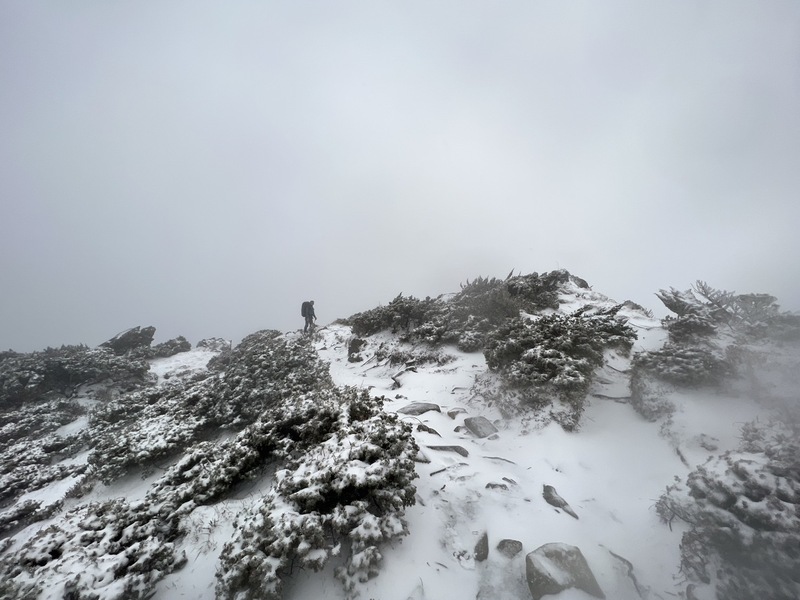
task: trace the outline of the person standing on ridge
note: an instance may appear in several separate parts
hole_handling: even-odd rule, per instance
[[[314,301],[313,300],[309,301],[302,302],[301,314],[305,319],[304,333],[306,333],[310,327],[313,332],[314,326],[315,328],[314,322],[316,319],[314,308]]]

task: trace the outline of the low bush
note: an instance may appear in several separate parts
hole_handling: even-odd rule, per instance
[[[699,467],[688,476],[685,485],[680,483],[670,486],[658,501],[656,509],[663,521],[670,522],[677,518],[690,525],[681,542],[682,572],[692,583],[709,585],[715,588],[716,597],[728,600],[748,600],[755,598],[781,600],[800,597],[800,550],[800,427],[796,413],[779,421],[750,423],[743,428],[741,449],[737,452],[728,452]]]
[[[615,315],[621,306],[617,306],[589,315],[585,309],[568,315],[553,314],[534,319],[519,318],[508,320],[489,336],[484,352],[489,369],[500,373],[507,385],[512,388],[524,389],[531,402],[538,407],[549,404],[554,395],[571,407],[574,416],[579,417],[595,369],[603,365],[605,348],[614,348],[628,354],[637,335],[623,320]]]

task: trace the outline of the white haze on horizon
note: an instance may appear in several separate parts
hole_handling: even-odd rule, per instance
[[[637,3],[453,2],[358,3],[216,3],[50,2],[7,2],[0,6],[0,225],[0,348],[26,351],[68,343],[97,344],[134,325],[155,325],[158,341],[183,334],[193,342],[212,335],[236,340],[260,328],[293,329],[301,326],[300,301],[314,298],[321,324],[388,302],[400,292],[423,297],[453,291],[466,279],[566,268],[606,295],[660,311],[659,288],[687,288],[698,279],[730,291],[773,293],[784,310],[800,311],[800,281],[797,274],[800,171],[800,5],[790,1]]]

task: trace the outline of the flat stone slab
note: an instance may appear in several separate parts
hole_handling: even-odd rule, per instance
[[[460,446],[452,445],[439,445],[435,446],[426,446],[432,450],[454,452],[464,457],[468,457],[469,453],[466,449]]]
[[[439,405],[433,403],[415,402],[397,410],[400,413],[417,416],[429,411],[434,411],[441,412],[441,409]]]
[[[487,419],[481,416],[476,417],[468,417],[464,419],[464,426],[475,436],[479,438],[484,438],[492,435],[498,433],[498,429]]]

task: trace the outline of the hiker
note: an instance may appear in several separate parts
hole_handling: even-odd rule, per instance
[[[314,326],[314,322],[316,319],[314,308],[314,300],[302,302],[301,314],[305,319],[304,333],[306,333],[310,327],[313,332]]]

